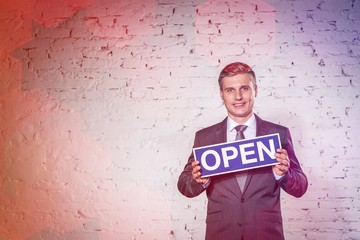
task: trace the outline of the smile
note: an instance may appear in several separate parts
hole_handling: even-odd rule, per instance
[[[242,107],[246,104],[244,103],[236,103],[232,105],[235,107]]]

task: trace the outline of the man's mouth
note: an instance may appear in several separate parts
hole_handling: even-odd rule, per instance
[[[246,104],[244,103],[236,103],[232,105],[235,107],[242,107]]]

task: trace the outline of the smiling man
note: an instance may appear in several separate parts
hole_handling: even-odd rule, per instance
[[[303,172],[295,154],[290,133],[286,127],[263,120],[253,112],[254,103],[258,90],[255,74],[248,65],[240,62],[228,64],[221,72],[219,78],[220,95],[227,110],[227,117],[221,122],[196,132],[193,148],[222,143],[242,139],[279,133],[282,148],[277,150],[275,156],[279,164],[250,170],[205,178],[201,178],[201,167],[191,154],[186,165],[178,180],[178,189],[184,195],[190,198],[195,197],[205,191],[208,198],[208,205],[206,222],[207,226],[205,240],[284,240],[280,201],[280,189],[295,197],[300,197],[306,192],[308,184],[306,176]]]

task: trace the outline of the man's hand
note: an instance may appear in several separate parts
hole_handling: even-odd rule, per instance
[[[274,165],[273,167],[273,171],[274,171],[276,175],[281,176],[285,175],[288,171],[290,167],[290,161],[288,157],[287,152],[285,149],[277,149],[277,153],[275,154],[276,160],[281,164]]]
[[[208,182],[209,180],[209,178],[201,178],[201,167],[199,165],[199,161],[196,161],[192,162],[192,174],[193,178],[196,182],[200,184],[204,184]]]

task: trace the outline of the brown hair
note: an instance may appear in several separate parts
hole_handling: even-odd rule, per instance
[[[256,77],[254,72],[251,68],[251,67],[244,63],[238,62],[233,62],[235,63],[228,64],[228,65],[224,67],[219,76],[218,81],[220,89],[222,89],[222,81],[224,77],[231,77],[240,74],[250,74],[250,75],[255,87],[257,86],[256,81]]]

